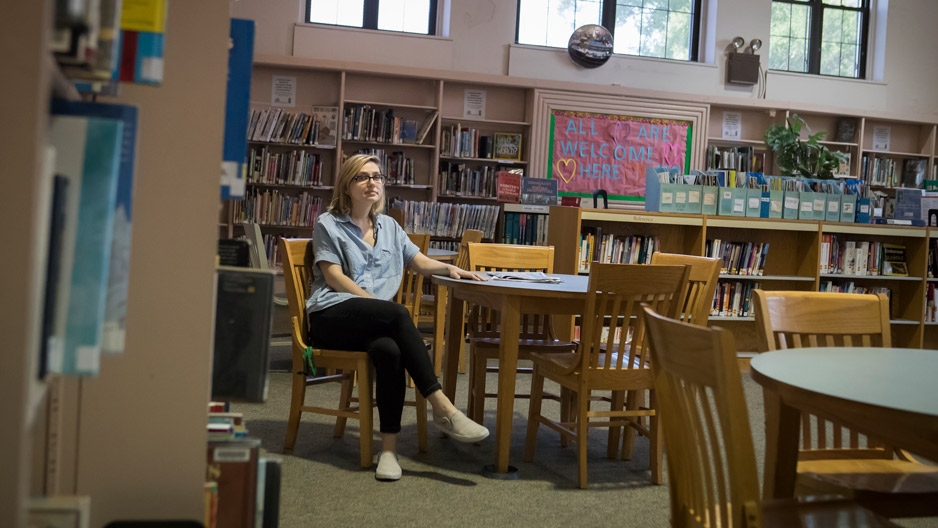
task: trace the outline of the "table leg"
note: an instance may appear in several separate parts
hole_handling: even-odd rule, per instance
[[[520,334],[520,299],[509,297],[504,300],[501,313],[498,387],[496,433],[496,453],[495,468],[498,473],[507,473],[509,469],[509,454],[518,358],[518,340],[514,337]]]
[[[442,360],[444,352],[444,327],[446,323],[446,313],[448,292],[446,287],[436,285],[433,333],[434,359],[434,368],[436,376],[441,376],[442,372]]]
[[[455,396],[457,380],[457,373],[459,358],[460,343],[463,338],[463,325],[465,306],[464,302],[456,298],[455,292],[449,292],[446,314],[447,319],[446,342],[443,358],[443,392],[455,404]]]
[[[799,410],[785,404],[774,391],[763,389],[765,413],[765,455],[763,496],[766,500],[776,498],[790,498],[794,496],[794,492],[799,446],[801,415]]]

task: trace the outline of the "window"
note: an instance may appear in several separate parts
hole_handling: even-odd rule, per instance
[[[870,8],[869,0],[773,0],[771,20],[769,62],[770,69],[853,78],[865,78],[865,69]]]
[[[526,44],[566,48],[570,36],[576,28],[588,24],[601,24],[613,33],[614,53],[690,61],[697,60],[700,25],[701,0],[519,0],[517,35],[516,41],[520,44]]]
[[[357,27],[368,29],[414,33],[429,35],[436,35],[437,0],[308,0],[306,22]]]

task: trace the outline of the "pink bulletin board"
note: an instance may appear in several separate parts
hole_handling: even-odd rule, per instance
[[[552,109],[550,130],[549,177],[558,179],[558,188],[560,196],[576,196],[591,197],[594,191],[604,189],[611,200],[643,202],[645,194],[645,176],[647,167],[676,169],[685,174],[689,172],[693,125],[690,121],[594,113]]]

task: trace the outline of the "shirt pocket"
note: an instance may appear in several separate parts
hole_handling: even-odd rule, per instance
[[[400,277],[403,273],[403,259],[401,254],[386,249],[382,249],[375,252],[375,258],[379,260],[375,262],[376,268],[382,271],[382,275],[389,277]]]
[[[341,241],[342,255],[341,254],[343,272],[354,281],[358,280],[366,270],[367,264],[367,256],[362,253],[360,249],[346,241]]]

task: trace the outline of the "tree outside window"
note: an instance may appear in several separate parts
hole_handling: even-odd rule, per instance
[[[773,0],[770,35],[769,69],[853,78],[864,78],[870,9],[869,0]]]

